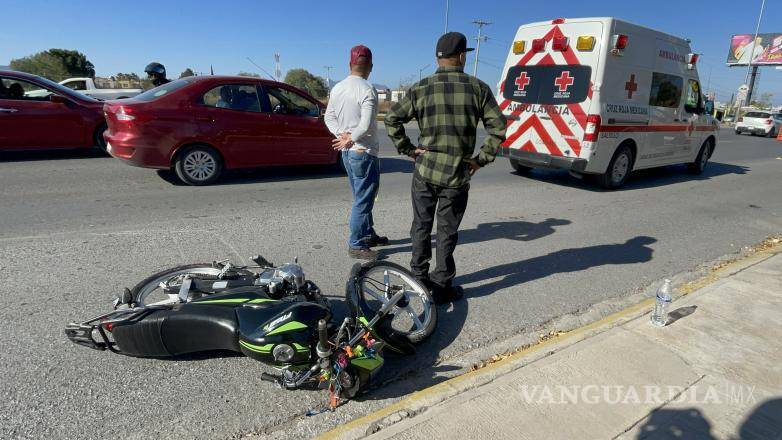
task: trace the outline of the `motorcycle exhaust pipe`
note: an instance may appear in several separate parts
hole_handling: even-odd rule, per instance
[[[319,341],[316,348],[316,352],[320,358],[327,358],[333,353],[328,343],[327,324],[325,320],[321,319],[318,323],[318,331]]]

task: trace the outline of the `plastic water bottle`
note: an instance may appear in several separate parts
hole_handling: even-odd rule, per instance
[[[671,279],[665,279],[663,285],[658,290],[656,296],[656,301],[651,316],[651,320],[652,324],[661,327],[666,325],[667,321],[667,309],[672,300],[671,295]]]

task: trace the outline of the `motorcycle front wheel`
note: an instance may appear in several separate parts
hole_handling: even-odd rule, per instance
[[[393,298],[395,293],[401,291],[405,292],[402,299],[392,308],[383,327],[392,331],[395,335],[412,344],[418,344],[427,338],[434,332],[437,321],[437,310],[429,290],[413,276],[411,272],[398,264],[382,261],[373,261],[362,265],[356,276],[357,289],[364,310],[369,320],[385,304]]]

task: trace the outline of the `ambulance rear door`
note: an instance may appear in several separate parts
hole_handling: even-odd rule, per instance
[[[559,19],[548,23],[541,23],[520,27],[508,56],[498,89],[500,107],[508,120],[507,138],[502,147],[543,155],[556,156],[573,159],[580,158],[589,159],[589,151],[583,151],[581,146],[593,95],[593,88],[598,74],[605,22],[598,20],[575,20]]]

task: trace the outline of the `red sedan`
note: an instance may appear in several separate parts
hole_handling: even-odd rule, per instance
[[[22,150],[60,148],[95,147],[106,148],[102,134],[106,127],[105,120],[102,112],[103,102],[94,99],[41,77],[16,71],[0,71],[0,150]]]
[[[104,107],[108,128],[105,137],[108,142],[107,149],[111,155],[132,165],[157,169],[173,169],[182,181],[191,185],[206,185],[216,181],[224,169],[246,168],[264,166],[318,164],[338,164],[339,155],[331,146],[332,136],[326,127],[322,117],[323,104],[306,93],[287,84],[247,77],[202,76],[181,79],[150,90],[130,99],[108,102]]]

